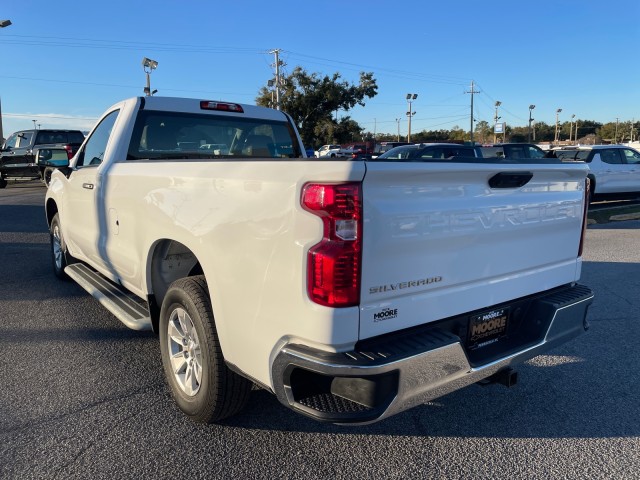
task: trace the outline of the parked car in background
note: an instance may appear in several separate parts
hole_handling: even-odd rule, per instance
[[[409,145],[409,142],[393,141],[387,141],[381,142],[376,144],[373,150],[372,157],[373,159],[393,148],[404,145]]]
[[[84,134],[78,130],[31,129],[16,132],[9,136],[0,150],[0,188],[6,187],[8,180],[21,180],[44,179],[44,168],[37,164],[35,157],[37,149],[46,147],[66,149],[68,159],[72,158],[84,140]]]
[[[478,147],[457,144],[441,143],[434,143],[432,144],[420,144],[399,146],[391,149],[372,160],[381,161],[392,161],[390,160],[409,162],[418,162],[426,160],[448,160],[460,157],[482,157]]]
[[[351,158],[359,154],[366,154],[371,152],[367,152],[367,146],[363,143],[357,144],[350,144],[345,147],[341,148],[336,156],[347,158]]]
[[[640,196],[640,153],[632,148],[619,145],[596,145],[565,148],[555,151],[556,156],[565,161],[583,161],[587,163],[590,171],[588,175],[591,181],[591,200],[610,198],[634,198]]]
[[[326,157],[332,158],[336,157],[341,148],[341,145],[322,145],[318,150],[313,153],[316,158],[328,158]]]
[[[546,152],[536,145],[523,143],[503,143],[480,147],[483,158],[492,158],[494,157],[503,158],[524,159],[522,158],[533,159],[547,158],[551,153]]]

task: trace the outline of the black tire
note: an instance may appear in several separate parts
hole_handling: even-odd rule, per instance
[[[62,231],[60,227],[59,213],[56,213],[51,221],[50,230],[50,241],[52,257],[53,270],[56,277],[66,280],[69,278],[64,271],[65,267],[77,261],[68,252],[66,244],[62,235]]]
[[[230,370],[225,363],[216,329],[206,281],[203,275],[178,279],[172,283],[164,298],[161,309],[159,327],[161,354],[166,377],[173,397],[180,409],[194,421],[204,423],[213,423],[237,414],[247,403],[252,386],[252,382]]]
[[[590,183],[589,191],[587,199],[587,205],[589,205],[594,202],[595,190],[596,184],[595,179],[593,176],[588,176]]]
[[[48,187],[50,183],[51,179],[51,176],[54,170],[53,168],[49,167],[48,167],[43,170],[42,176],[42,180],[44,184]]]
[[[7,185],[7,180],[3,179],[5,178],[0,178],[0,189],[5,188]]]

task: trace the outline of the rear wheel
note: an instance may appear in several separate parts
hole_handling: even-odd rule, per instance
[[[3,179],[5,178],[0,178],[0,189],[5,188],[7,185],[7,180]]]
[[[162,360],[167,380],[173,397],[180,409],[194,421],[206,423],[212,423],[236,414],[246,405],[252,387],[252,383],[229,369],[225,363],[216,329],[205,278],[201,275],[180,279],[172,283],[163,301],[160,316],[160,343]]]

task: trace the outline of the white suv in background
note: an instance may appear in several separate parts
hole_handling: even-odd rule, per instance
[[[337,157],[339,150],[340,152],[341,146],[339,145],[324,145],[314,152],[314,157],[318,158]]]
[[[571,160],[583,161],[588,164],[590,172],[588,176],[591,180],[591,198],[631,198],[640,197],[640,153],[632,148],[620,145],[596,145],[575,147],[556,150],[556,156],[566,161]]]

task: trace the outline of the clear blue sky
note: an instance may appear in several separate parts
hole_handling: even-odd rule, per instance
[[[417,93],[411,131],[458,127],[469,129],[470,80],[476,81],[475,118],[493,123],[495,101],[503,102],[498,115],[511,126],[527,126],[529,104],[535,104],[534,119],[554,124],[556,110],[561,107],[560,122],[569,120],[570,116],[602,122],[640,119],[640,0],[585,1],[581,0],[502,1],[383,1],[327,0],[315,2],[300,0],[222,2],[211,0],[73,2],[66,0],[4,0],[0,6],[0,19],[10,19],[14,25],[0,29],[0,97],[2,104],[4,135],[33,125],[33,118],[44,128],[61,127],[89,129],[106,108],[122,99],[143,94],[145,78],[140,60],[146,56],[160,62],[150,81],[159,95],[219,99],[253,104],[259,90],[272,76],[270,49],[281,48],[285,74],[298,65],[310,72],[326,74],[341,73],[346,80],[357,81],[359,71],[373,71],[380,90],[377,96],[347,113],[369,131],[396,133],[396,118],[401,118],[401,133],[406,132],[406,93]]]

